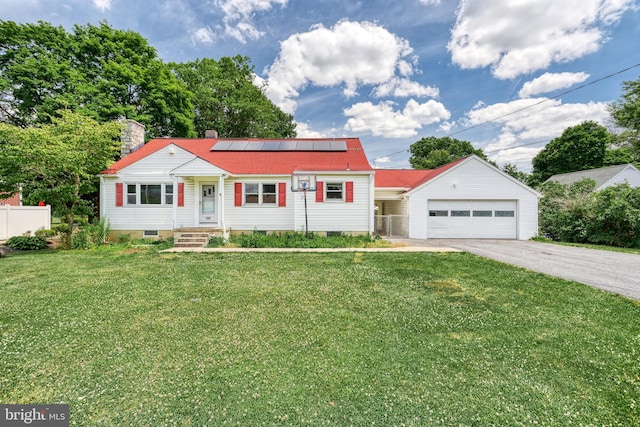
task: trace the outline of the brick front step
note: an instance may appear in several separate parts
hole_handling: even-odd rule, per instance
[[[174,247],[206,247],[211,236],[223,236],[222,230],[218,229],[180,229],[174,231]]]

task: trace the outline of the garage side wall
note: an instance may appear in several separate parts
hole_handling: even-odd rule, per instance
[[[408,208],[409,216],[409,238],[425,239],[429,238],[427,230],[429,200],[516,200],[517,212],[517,240],[527,240],[537,235],[538,225],[538,198],[537,193],[513,180],[482,160],[473,157],[412,191],[409,194]]]

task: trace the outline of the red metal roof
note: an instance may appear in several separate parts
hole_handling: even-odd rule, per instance
[[[375,188],[400,188],[413,189],[443,173],[447,170],[460,163],[468,157],[465,157],[445,165],[439,167],[435,169],[375,169]]]
[[[126,167],[171,144],[175,145],[216,166],[232,174],[281,175],[288,175],[297,170],[314,171],[372,171],[359,138],[344,138],[339,140],[346,141],[347,151],[303,151],[299,149],[295,151],[253,151],[249,148],[242,151],[210,151],[214,145],[225,140],[209,138],[201,139],[190,139],[164,138],[151,140],[139,149],[111,165],[103,174],[115,174]],[[296,141],[300,144],[322,141],[334,141],[334,139],[284,139],[242,139],[250,144],[259,144],[270,141]]]

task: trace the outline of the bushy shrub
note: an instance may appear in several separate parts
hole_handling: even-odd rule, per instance
[[[623,247],[640,247],[640,188],[632,188],[627,183],[609,187],[599,192],[594,192],[595,182],[591,180],[584,180],[567,186],[556,183],[546,183],[541,189],[544,195],[539,204],[539,216],[540,234],[557,241],[580,243],[589,243]]]
[[[55,230],[45,229],[40,229],[35,231],[35,236],[46,238],[50,238],[55,236],[58,234]]]
[[[609,187],[598,193],[593,208],[594,219],[589,224],[587,228],[589,242],[599,244],[622,247],[640,247],[640,188],[632,188],[627,183]]]
[[[376,243],[377,240],[368,235],[354,236],[340,234],[325,237],[312,233],[307,234],[300,232],[287,232],[280,234],[272,234],[268,235],[258,232],[247,234],[243,234],[239,236],[232,236],[229,240],[231,244],[246,248],[265,248],[269,247],[276,248],[333,248],[356,247],[365,247],[370,246]]]
[[[20,250],[38,250],[43,249],[47,247],[47,242],[43,237],[37,236],[15,236],[8,239],[6,243],[7,246],[13,249]]]

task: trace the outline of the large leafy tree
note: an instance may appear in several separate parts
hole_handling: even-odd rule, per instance
[[[76,26],[70,34],[63,28],[43,22],[35,24],[19,24],[9,21],[0,21],[0,121],[23,127],[49,122],[59,109],[70,109],[91,116],[102,123],[125,117],[144,123],[149,137],[166,136],[193,136],[193,108],[190,93],[187,88],[158,57],[154,48],[138,33],[114,29],[104,22],[99,25]]]
[[[628,150],[634,162],[640,162],[640,79],[633,81],[625,81],[623,84],[623,93],[619,99],[609,105],[609,110],[616,124],[626,130],[618,136],[618,143]]]
[[[179,64],[173,63],[169,65],[194,95],[195,117],[194,124],[198,136],[203,137],[206,130],[216,130],[221,137],[256,137],[269,138],[292,137],[296,135],[293,116],[283,112],[268,99],[260,88],[253,84],[254,76],[254,68],[248,57],[239,56],[231,57],[222,57],[218,61],[206,58]]]
[[[552,175],[602,167],[604,163],[606,151],[613,137],[605,127],[592,121],[587,121],[576,126],[565,129],[561,136],[550,141],[532,160],[533,168],[530,183],[534,185],[542,183]]]
[[[448,137],[435,137],[431,136],[423,138],[411,145],[409,151],[411,154],[409,161],[413,168],[418,169],[432,169],[469,155],[474,154],[486,160],[487,158],[482,149],[474,148],[470,142]]]
[[[52,118],[50,123],[42,123],[26,128],[0,123],[0,190],[16,191],[18,184],[22,186],[27,203],[34,204],[41,200],[50,204],[56,214],[64,218],[70,231],[76,215],[85,215],[91,213],[93,207],[86,197],[96,191],[98,184],[98,174],[112,163],[120,148],[121,123],[113,122],[101,124],[89,117],[62,109]],[[70,232],[66,235],[70,240]]]

